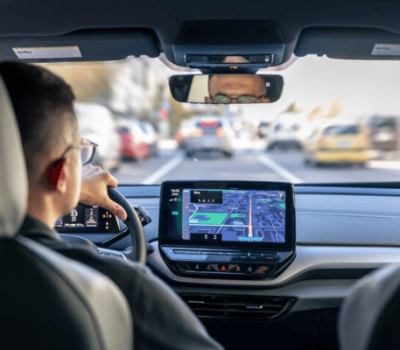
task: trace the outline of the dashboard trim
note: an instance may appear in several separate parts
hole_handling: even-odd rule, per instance
[[[297,254],[290,266],[275,279],[253,280],[238,280],[211,278],[198,278],[194,277],[178,276],[173,273],[165,263],[160,255],[158,242],[153,242],[154,253],[148,256],[148,265],[165,279],[175,283],[189,284],[194,285],[230,286],[250,288],[276,288],[299,281],[317,279],[328,279],[334,277],[342,279],[355,279],[360,278],[369,272],[390,263],[400,263],[400,248],[359,247],[325,246],[320,246],[298,245],[296,249]]]

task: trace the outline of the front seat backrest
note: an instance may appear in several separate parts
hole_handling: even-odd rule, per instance
[[[0,78],[0,284],[0,345],[2,349],[78,349],[131,350],[133,333],[129,306],[121,291],[109,278],[84,265],[66,258],[27,238],[16,236],[26,212],[28,189],[26,172],[19,132],[4,83]]]
[[[400,264],[390,264],[370,274],[363,278],[355,284],[350,294],[345,300],[342,306],[339,318],[339,338],[341,345],[341,350],[385,350],[400,349]]]

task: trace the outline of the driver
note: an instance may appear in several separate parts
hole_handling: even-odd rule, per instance
[[[205,96],[205,102],[208,103],[227,104],[232,103],[268,103],[271,101],[267,96],[267,82],[264,76],[256,75],[247,75],[224,74],[220,75],[210,75],[208,84],[209,96]],[[220,63],[244,63],[249,62],[241,56],[226,56]]]
[[[81,139],[77,119],[73,109],[74,95],[69,85],[60,78],[44,68],[17,62],[0,62],[0,73],[7,87],[15,112],[21,135],[28,173],[29,191],[27,214],[20,233],[29,237],[58,251],[62,254],[94,268],[105,274],[117,284],[125,295],[129,303],[134,323],[134,349],[186,349],[222,349],[222,347],[209,336],[205,328],[183,301],[162,281],[154,275],[148,268],[137,263],[124,261],[120,259],[102,257],[95,251],[87,247],[75,246],[63,242],[58,234],[53,228],[58,217],[65,215],[75,208],[80,200],[89,204],[97,204],[106,207],[125,220],[126,214],[120,206],[110,200],[107,195],[107,186],[116,187],[118,182],[108,173],[98,168],[88,167],[84,169],[84,178],[82,182],[82,161],[88,161],[87,155],[93,145]]]

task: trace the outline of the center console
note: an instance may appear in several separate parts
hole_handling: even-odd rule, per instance
[[[195,275],[200,277],[237,278],[274,278],[288,266],[295,256],[295,214],[293,185],[288,183],[231,181],[165,181],[161,187],[159,234],[159,240],[161,256],[172,271],[179,275]]]

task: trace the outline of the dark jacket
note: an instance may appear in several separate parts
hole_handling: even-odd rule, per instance
[[[45,245],[67,257],[76,260],[101,272],[107,276],[119,286],[129,303],[134,324],[134,350],[158,349],[189,350],[193,349],[200,350],[223,349],[220,345],[209,336],[205,328],[193,313],[171,288],[151,272],[149,268],[133,262],[120,259],[100,256],[97,251],[90,248],[70,244],[62,241],[58,233],[39,220],[27,215],[20,230],[21,234]]]

